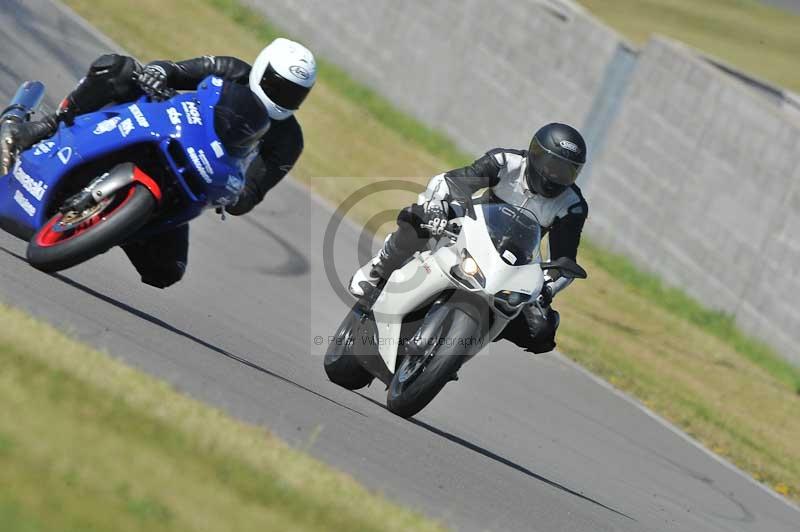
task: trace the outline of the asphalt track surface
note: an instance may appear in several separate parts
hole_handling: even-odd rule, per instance
[[[297,184],[286,180],[250,216],[222,221],[210,214],[193,223],[189,273],[181,284],[165,291],[143,286],[119,249],[59,275],[40,274],[23,262],[25,243],[5,234],[0,235],[0,300],[23,309],[142,370],[172,383],[176,388],[248,422],[264,426],[399,503],[415,508],[460,530],[619,531],[800,531],[800,511],[707,453],[633,403],[557,355],[533,357],[496,343],[485,356],[475,358],[429,407],[410,422],[386,412],[382,387],[375,384],[361,393],[348,392],[327,381],[314,337],[331,335],[346,309],[324,276],[321,240],[332,211]],[[48,84],[51,106],[68,90],[95,56],[113,46],[64,9],[45,0],[0,0],[0,99],[7,102],[20,80],[40,78]],[[346,278],[357,262],[358,230],[346,222],[338,232],[335,257],[325,258]]]

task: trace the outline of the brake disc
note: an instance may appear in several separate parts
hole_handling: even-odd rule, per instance
[[[64,213],[60,221],[52,227],[53,231],[58,232],[64,232],[75,228],[105,210],[111,202],[114,196],[105,198],[96,204],[81,211],[69,211]]]

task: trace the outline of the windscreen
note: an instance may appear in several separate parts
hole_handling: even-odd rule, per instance
[[[504,203],[485,203],[480,206],[490,238],[499,254],[506,263],[515,266],[520,266],[534,262],[539,262],[540,254],[541,228],[536,216],[529,210]]]

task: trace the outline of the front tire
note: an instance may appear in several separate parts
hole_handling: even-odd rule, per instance
[[[123,242],[147,222],[156,206],[156,199],[147,188],[139,184],[134,184],[116,192],[107,203],[92,206],[98,211],[58,213],[49,220],[30,240],[27,250],[27,258],[31,265],[44,272],[54,272],[74,266],[92,258]]]
[[[449,381],[454,380],[480,330],[480,325],[468,314],[455,306],[445,305],[435,310],[440,315],[427,317],[423,329],[431,326],[431,322],[436,323],[431,334],[421,333],[419,352],[405,355],[396,370],[387,393],[387,408],[396,415],[406,418],[412,417],[430,403]]]
[[[354,308],[348,314],[340,326],[326,352],[324,359],[324,368],[328,377],[332,382],[349,390],[356,390],[367,386],[373,379],[372,375],[365,370],[358,361],[353,350],[358,341],[356,337],[360,329],[361,314]]]

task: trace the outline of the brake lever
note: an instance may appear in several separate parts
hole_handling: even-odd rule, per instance
[[[439,237],[446,236],[451,239],[454,243],[458,238],[458,234],[451,231],[445,228],[438,236]],[[428,223],[426,224],[420,224],[420,228],[428,230],[433,237],[433,231],[436,227],[429,223]]]

